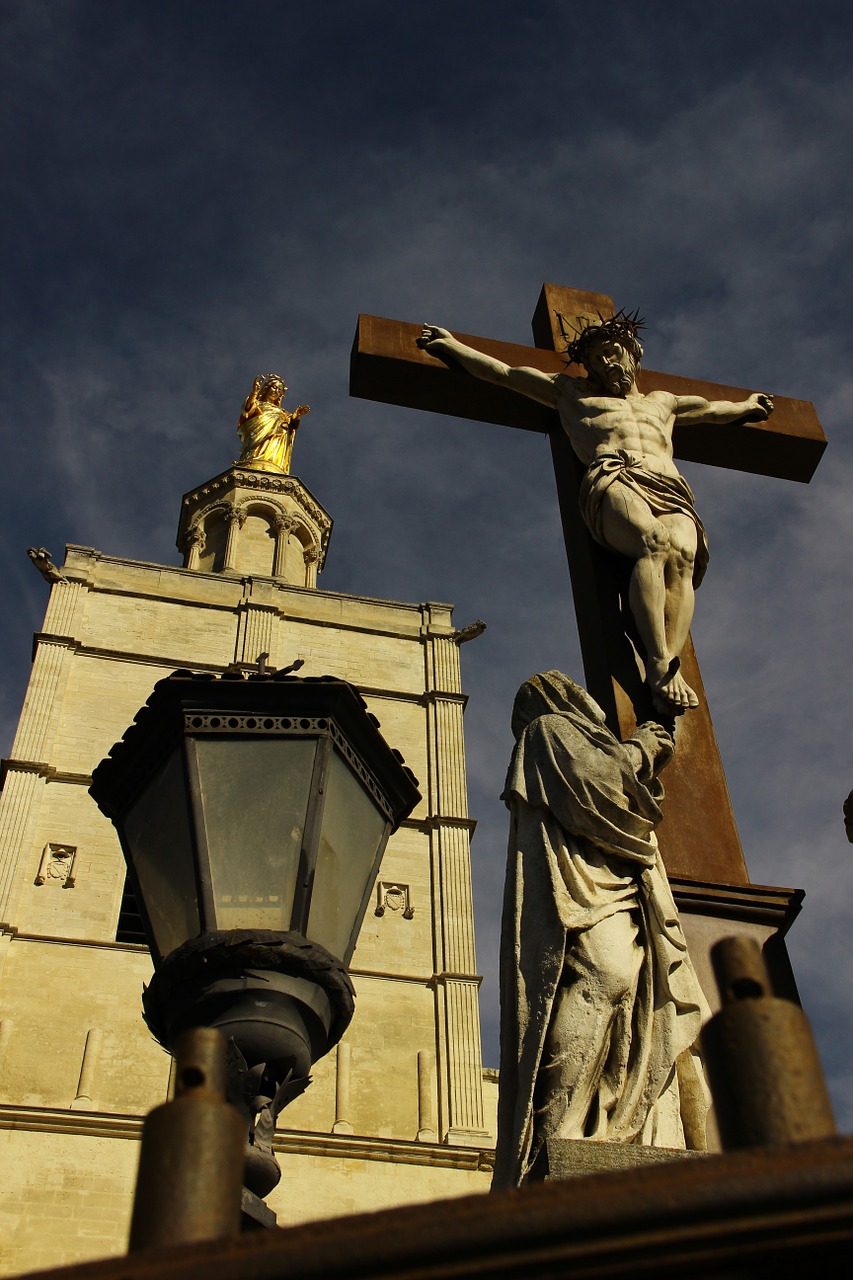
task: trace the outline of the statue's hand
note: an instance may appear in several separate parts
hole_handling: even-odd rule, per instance
[[[296,419],[301,417],[310,412],[310,408],[306,403],[298,406],[292,411],[291,416],[292,419]]]
[[[452,336],[450,332],[440,327],[429,325],[424,325],[421,336],[417,341],[417,346],[428,351],[431,344],[440,340],[452,340]]]
[[[765,393],[754,393],[746,400],[747,412],[746,417],[750,420],[757,421],[766,420],[772,414],[774,407],[773,397]]]
[[[675,747],[672,735],[657,721],[648,721],[637,727],[630,741],[641,743],[650,753],[653,759],[653,773],[655,777],[667,765],[674,755]]]

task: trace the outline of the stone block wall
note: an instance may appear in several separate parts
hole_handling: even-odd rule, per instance
[[[142,1116],[166,1098],[171,1062],[149,1035],[140,1017],[140,991],[151,970],[147,950],[114,940],[125,871],[116,835],[87,793],[91,771],[125,729],[157,681],[178,667],[217,672],[234,662],[253,663],[266,651],[272,667],[303,659],[302,676],[335,675],[356,683],[392,745],[421,780],[422,803],[390,841],[352,963],[358,1010],[342,1049],[316,1065],[312,1086],[282,1116],[285,1180],[270,1202],[289,1221],[488,1189],[495,1081],[483,1085],[474,946],[459,658],[448,604],[405,604],[323,592],[274,579],[169,567],[111,557],[83,547],[68,547],[63,581],[53,584],[42,632],[36,638],[32,675],[0,795],[0,1220],[7,1243],[0,1262],[4,1274],[123,1250]]]

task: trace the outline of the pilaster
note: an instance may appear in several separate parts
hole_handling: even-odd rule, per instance
[[[237,633],[234,660],[239,663],[255,664],[261,654],[266,653],[274,667],[273,651],[275,638],[275,623],[279,615],[277,609],[273,606],[255,604],[250,597],[243,599],[238,609]]]
[[[0,804],[0,927],[11,924],[21,859],[30,849],[45,786],[45,773],[39,770],[47,767],[12,761],[4,761],[5,774]]]
[[[465,703],[461,690],[458,647],[453,638],[449,606],[425,605],[423,629],[427,734],[429,827],[433,892],[435,991],[438,1034],[438,1088],[440,1133],[446,1143],[479,1146],[485,1140],[478,994],[480,979],[476,972],[470,856],[471,823],[468,818],[462,715]]]
[[[17,896],[16,889],[21,858],[28,855],[43,796],[45,780],[50,771],[50,758],[59,717],[55,711],[63,700],[71,655],[75,645],[73,637],[87,589],[85,582],[63,580],[53,584],[44,620],[44,631],[36,636],[32,672],[21,716],[9,759],[3,762],[3,789],[0,798],[0,922],[11,923]]]

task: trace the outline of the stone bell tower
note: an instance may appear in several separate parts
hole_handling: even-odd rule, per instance
[[[454,628],[450,604],[404,603],[323,590],[316,585],[329,545],[332,519],[289,467],[297,411],[281,410],[280,379],[258,379],[240,418],[241,458],[182,499],[177,539],[184,563],[169,567],[70,544],[59,570],[47,559],[50,596],[43,628],[35,636],[32,673],[0,793],[0,1194],[5,1226],[0,1275],[119,1253],[125,1249],[142,1117],[168,1094],[171,1061],[153,1042],[141,1019],[140,994],[152,966],[133,913],[118,838],[87,792],[93,770],[123,733],[158,681],[178,667],[215,674],[262,660],[275,669],[301,658],[303,676],[335,675],[356,684],[386,738],[419,777],[423,801],[390,839],[350,967],[357,993],[355,1018],[337,1051],[315,1065],[312,1087],[286,1110],[275,1143],[284,1178],[269,1200],[281,1224],[489,1189],[496,1073],[482,1071],[470,866],[459,647],[466,634]]]

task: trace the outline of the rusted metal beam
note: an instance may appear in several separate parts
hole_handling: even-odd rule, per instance
[[[770,1280],[799,1271],[829,1274],[846,1271],[853,1242],[853,1138],[840,1138],[769,1149],[755,1149],[622,1173],[601,1174],[569,1181],[313,1223],[229,1241],[183,1246],[31,1275],[31,1280],[214,1280],[352,1280],[365,1276],[398,1280],[536,1280],[698,1276],[729,1280],[732,1275]]]

